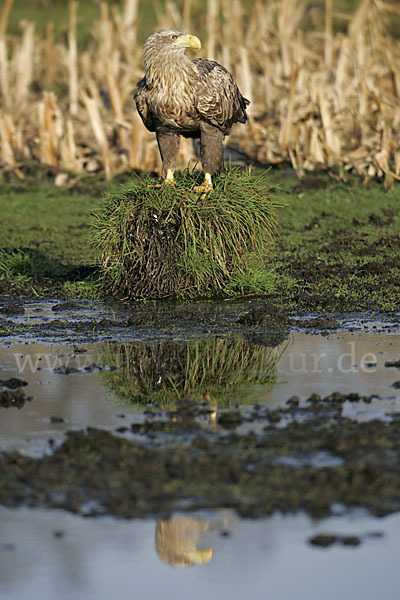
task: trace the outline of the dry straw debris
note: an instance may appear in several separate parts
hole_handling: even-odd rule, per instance
[[[208,0],[205,18],[199,17],[202,3],[184,0],[182,14],[172,0],[160,7],[154,29],[171,26],[192,30],[203,39],[204,56],[218,60],[233,72],[244,95],[252,100],[249,125],[246,131],[234,131],[228,143],[264,165],[289,160],[299,174],[317,168],[339,167],[339,174],[352,169],[365,178],[384,177],[387,186],[400,178],[400,40],[387,33],[388,20],[400,14],[397,4],[378,0],[360,0],[357,10],[350,17],[335,13],[335,0],[327,0],[319,7],[307,0],[254,0],[250,6],[242,0]],[[132,92],[142,73],[141,44],[138,40],[140,1],[124,0],[120,7],[100,1],[99,19],[93,26],[91,42],[79,53],[77,39],[78,1],[70,2],[68,34],[60,38],[54,35],[54,27],[49,23],[45,34],[39,35],[33,23],[22,21],[18,37],[7,33],[7,22],[14,0],[4,0],[0,13],[0,163],[3,170],[12,170],[23,178],[25,163],[35,161],[50,166],[57,175],[56,182],[66,186],[69,177],[61,176],[63,171],[79,175],[103,171],[108,177],[130,169],[159,170],[159,157],[154,136],[145,131],[132,103]],[[180,167],[191,167],[196,160],[190,141],[181,140]],[[314,26],[309,14],[323,10],[324,26]],[[347,19],[347,33],[337,32],[333,25]]]

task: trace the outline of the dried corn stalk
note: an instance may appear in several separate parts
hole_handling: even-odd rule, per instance
[[[171,0],[159,0],[155,28],[184,26],[200,36],[206,49],[202,55],[218,60],[232,71],[245,96],[251,99],[249,125],[235,127],[228,143],[265,165],[289,160],[300,175],[304,170],[339,165],[346,170],[353,170],[365,178],[382,177],[390,187],[400,176],[400,39],[389,37],[384,26],[386,15],[400,14],[395,4],[378,0],[361,0],[353,16],[336,14],[334,0],[324,0],[319,9],[309,0],[253,0],[251,7],[242,0],[208,0],[206,16],[202,17],[200,0],[183,0],[183,15]],[[78,54],[77,45],[78,1],[71,1],[67,38],[56,36],[51,21],[42,35],[36,33],[32,23],[22,22],[19,35],[9,36],[6,28],[13,0],[4,0],[0,13],[0,168],[17,168],[25,158],[34,159],[58,169],[77,173],[103,170],[109,176],[127,169],[160,169],[160,158],[154,135],[146,131],[135,110],[131,94],[142,73],[141,42],[151,31],[142,31],[140,19],[141,0],[124,0],[120,9],[104,1],[99,3],[99,20],[93,24],[91,42]],[[191,143],[183,140],[178,165],[183,168],[196,162]],[[315,30],[307,20],[310,8],[321,11],[322,30]],[[335,33],[337,18],[348,22],[348,34]],[[66,90],[56,98],[53,89]]]

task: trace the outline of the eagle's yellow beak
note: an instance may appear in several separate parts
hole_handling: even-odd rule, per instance
[[[175,42],[174,45],[189,48],[200,50],[201,48],[201,43],[200,39],[196,36],[191,34],[183,34],[185,35],[181,35]]]

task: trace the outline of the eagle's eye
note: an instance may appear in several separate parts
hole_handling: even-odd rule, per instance
[[[174,34],[171,36],[172,41],[173,40],[177,40],[178,39],[178,35]]]

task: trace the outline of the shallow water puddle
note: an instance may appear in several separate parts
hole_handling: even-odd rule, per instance
[[[257,404],[265,405],[271,409],[284,406],[289,398],[297,395],[301,401],[316,393],[325,397],[335,392],[365,396],[369,401],[343,403],[343,415],[360,420],[385,417],[400,410],[400,390],[392,385],[400,379],[400,370],[384,366],[387,362],[400,357],[400,336],[391,333],[355,332],[344,331],[327,336],[292,332],[287,340],[275,349],[257,345],[244,339],[208,339],[204,341],[147,343],[139,342],[81,344],[77,345],[9,344],[0,348],[1,379],[18,378],[29,384],[20,389],[31,399],[21,407],[0,408],[0,444],[3,449],[16,449],[34,456],[49,450],[48,439],[61,440],[66,430],[93,427],[115,429],[129,423],[143,421],[145,406],[149,404],[171,404],[184,395],[199,401],[206,399],[218,410],[238,405],[245,409]]]
[[[106,429],[129,440],[161,449],[196,441],[199,452],[206,454],[209,446],[221,462],[225,443],[234,432],[246,436],[250,430],[266,439],[294,420],[300,424],[290,440],[277,436],[281,452],[264,444],[264,468],[289,468],[303,476],[309,468],[353,469],[357,477],[363,476],[355,461],[352,466],[352,450],[339,439],[320,436],[321,446],[303,444],[301,436],[302,418],[314,437],[332,421],[344,439],[354,431],[340,420],[345,416],[360,422],[376,419],[391,421],[400,410],[400,368],[386,364],[400,358],[399,328],[393,323],[371,323],[366,319],[342,318],[343,329],[328,334],[307,333],[299,327],[276,345],[269,345],[263,331],[252,332],[223,329],[201,333],[202,325],[198,325],[193,337],[190,323],[174,338],[167,329],[157,338],[157,329],[121,325],[124,311],[117,316],[119,327],[112,329],[104,322],[105,333],[74,330],[57,324],[56,311],[47,305],[25,307],[24,316],[13,317],[15,323],[55,323],[55,329],[31,336],[24,330],[16,337],[8,336],[0,348],[1,391],[16,389],[20,395],[0,406],[0,447],[3,452],[11,450],[34,456],[49,454],[64,440],[66,431],[90,428]],[[180,598],[261,598],[354,599],[397,598],[397,557],[400,544],[400,513],[380,519],[336,505],[329,519],[313,521],[303,513],[246,520],[227,510],[180,514],[176,513],[166,519],[120,520],[110,517],[84,518],[54,509],[0,509],[0,599],[107,599],[111,597]],[[391,436],[379,429],[364,431],[365,439],[375,440],[375,433],[397,453],[395,419]],[[239,457],[251,472],[253,442],[248,436]],[[394,471],[397,458],[382,451],[380,459]],[[86,304],[78,318],[89,321],[98,315]],[[77,507],[83,515],[94,510],[89,488],[87,506]],[[180,495],[173,507],[191,507],[191,500]],[[102,318],[114,320],[113,308],[105,306]],[[143,503],[143,511],[135,514],[151,514],[153,509]],[[191,402],[178,408],[183,397]],[[366,460],[374,461],[374,449]],[[385,501],[391,503],[390,489]],[[242,506],[246,507],[247,487]],[[379,508],[379,498],[372,505]]]
[[[41,600],[55,598],[59,600],[127,598],[139,597],[151,600],[162,597],[167,600],[217,598],[235,600],[269,598],[284,600],[300,599],[351,600],[355,598],[395,600],[398,596],[398,548],[400,537],[400,515],[379,519],[367,517],[361,513],[345,516],[337,516],[317,522],[302,514],[283,516],[276,514],[271,517],[255,520],[241,520],[229,511],[181,515],[175,514],[171,518],[123,521],[110,518],[86,519],[59,511],[48,512],[41,510],[4,510],[0,510],[0,597],[9,600]],[[309,541],[322,535],[337,536],[337,540],[327,547],[313,546]]]
[[[400,392],[393,387],[393,383],[400,379],[400,369],[386,367],[384,363],[400,357],[400,337],[396,331],[390,334],[369,332],[365,333],[358,331],[333,333],[328,336],[292,333],[287,348],[283,353],[277,368],[279,376],[280,385],[273,388],[268,397],[269,402],[281,401],[295,395],[306,398],[312,394],[328,395],[335,391],[343,393],[357,392],[361,395],[371,396],[376,395],[385,398],[399,396]]]
[[[7,409],[1,408],[0,433],[0,447],[7,450],[16,449],[36,456],[49,448],[47,442],[48,438],[62,440],[62,432],[70,429],[80,429],[89,426],[111,428],[120,426],[119,403],[114,400],[112,392],[107,391],[101,378],[96,372],[65,375],[53,371],[69,364],[83,368],[93,363],[90,354],[78,355],[78,362],[72,359],[73,351],[71,346],[54,346],[50,347],[39,344],[17,345],[0,349],[1,380],[7,380],[15,376],[29,384],[21,388],[27,396],[31,396],[32,400],[26,402],[21,409],[11,407]],[[131,406],[129,411],[133,414],[139,410],[135,406]]]

